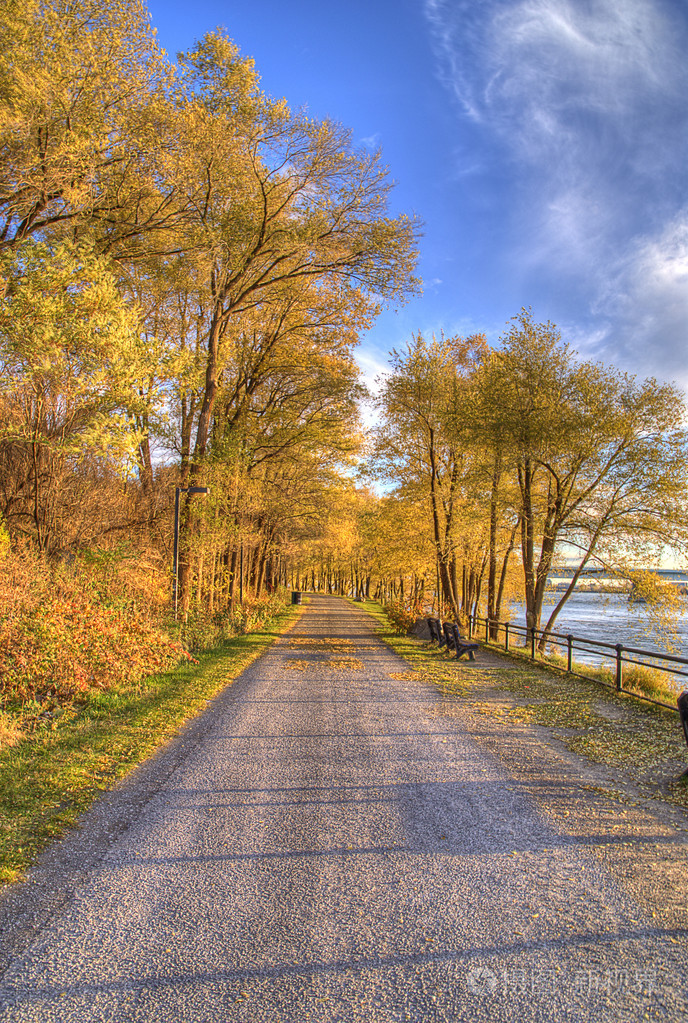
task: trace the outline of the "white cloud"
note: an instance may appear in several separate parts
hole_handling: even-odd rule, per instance
[[[390,371],[389,361],[383,362],[373,350],[369,344],[366,348],[360,347],[356,353],[356,360],[361,370],[362,380],[372,393],[376,394],[379,388],[378,383],[379,378]]]
[[[577,111],[597,113],[618,120],[628,115],[635,117],[638,96],[672,94],[683,61],[670,36],[666,19],[661,17],[659,5],[648,0],[601,0],[591,5],[559,0],[523,0],[519,4],[500,5],[492,21],[491,50],[492,79],[485,93],[486,104],[503,104],[507,114],[520,113],[520,127],[532,123],[527,139],[541,135],[545,144],[558,144],[575,132],[570,125],[571,115]]]
[[[478,4],[471,0],[425,0],[425,12],[431,27],[443,77],[472,117],[499,129],[526,157],[537,158],[542,149],[560,148],[577,133],[572,117],[576,112],[597,113],[615,119],[636,117],[639,96],[645,104],[649,96],[662,100],[677,93],[685,81],[684,54],[667,6],[662,0],[602,0],[590,4],[565,0],[485,0]]]
[[[464,0],[425,0],[425,10],[435,47],[439,73],[498,160],[508,167],[512,191],[506,260],[525,295],[569,292],[578,294],[582,324],[597,316],[589,331],[606,359],[624,360],[628,368],[657,373],[688,379],[686,340],[686,192],[685,181],[688,78],[688,19],[685,8],[666,0]]]
[[[532,201],[524,205],[517,234],[520,239],[515,245],[512,259],[521,269],[524,276],[536,273],[543,267],[547,267],[549,273],[554,272],[567,276],[580,271],[587,274],[596,269],[596,264],[604,262],[608,236],[614,232],[614,212],[585,181],[539,197],[539,201]]]
[[[664,168],[684,166],[676,128],[685,124],[688,77],[684,47],[688,40],[688,23],[675,17],[673,8],[664,0],[597,0],[588,4],[575,0],[464,0],[424,0],[438,59],[438,70],[467,113],[505,146],[513,162],[547,184],[546,200],[556,202],[574,190],[608,199],[608,187],[622,175],[656,180]]]
[[[544,200],[557,205],[574,191],[598,203],[619,200],[618,178],[634,178],[633,187],[655,183],[671,168],[678,171],[683,165],[677,138],[677,122],[686,122],[685,96],[688,92],[688,71],[685,60],[688,25],[677,18],[666,0],[598,0],[589,4],[574,0],[463,0],[426,0],[425,8],[437,54],[439,73],[463,106],[464,111],[484,128],[486,138],[492,137],[504,146],[517,174],[536,178]]]
[[[375,152],[381,147],[381,132],[376,132],[371,135],[360,138],[360,144],[370,151]]]
[[[356,360],[361,370],[361,378],[371,394],[371,400],[364,401],[360,408],[362,422],[366,430],[371,430],[379,424],[379,414],[375,406],[374,401],[380,390],[381,378],[386,374],[390,372],[391,368],[388,361],[381,361],[380,357],[370,344],[365,344],[356,350]]]
[[[605,354],[610,361],[632,363],[644,374],[676,379],[683,388],[688,388],[688,368],[686,360],[688,345],[688,209],[663,229],[659,236],[639,238],[627,257],[612,269],[602,288],[595,310],[613,320],[604,343]]]

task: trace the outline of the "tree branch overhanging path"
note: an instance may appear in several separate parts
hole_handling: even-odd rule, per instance
[[[206,1020],[291,1020],[458,1019],[642,1018],[653,1011],[666,1020],[685,1019],[686,906],[666,886],[685,869],[686,840],[651,803],[637,810],[605,796],[526,729],[513,737],[457,700],[448,700],[373,635],[370,618],[337,597],[314,597],[297,625],[260,658],[159,756],[104,801],[23,890],[17,888],[2,904],[4,916],[15,915],[14,931],[3,925],[5,969],[0,996],[3,1020]]]

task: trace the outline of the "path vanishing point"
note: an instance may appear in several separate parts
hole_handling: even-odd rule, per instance
[[[515,730],[439,692],[375,637],[371,619],[342,599],[314,596],[299,621],[157,755],[99,802],[76,830],[45,854],[26,882],[7,890],[0,901],[0,1020],[27,1023],[163,1023],[262,1023],[434,1021],[684,1021],[688,1016],[687,978],[686,831],[647,806],[622,804],[525,729]]]

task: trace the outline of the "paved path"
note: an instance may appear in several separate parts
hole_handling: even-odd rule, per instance
[[[419,679],[373,635],[369,618],[338,599],[315,597],[297,625],[220,696],[174,743],[94,809],[80,830],[54,848],[27,884],[13,890],[0,906],[0,960],[7,966],[0,989],[0,1020],[45,1022],[223,1021],[516,1021],[686,1019],[686,912],[671,879],[685,881],[686,836],[659,822],[628,821],[627,811],[581,786],[566,765],[542,774],[538,750],[524,742],[517,770],[500,753],[498,723],[476,719]],[[629,849],[653,850],[647,871],[628,871]],[[666,900],[672,904],[670,917],[660,917]]]

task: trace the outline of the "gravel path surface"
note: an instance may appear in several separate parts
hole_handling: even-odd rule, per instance
[[[572,764],[547,753],[528,733],[500,737],[500,724],[477,717],[420,679],[373,635],[371,619],[337,598],[315,597],[295,627],[258,660],[166,749],[98,804],[75,833],[51,850],[27,881],[0,899],[0,1020],[66,1023],[96,1021],[251,1021],[367,1021],[685,1020],[688,1016],[686,980],[686,832],[644,808],[620,805],[575,775]]]

